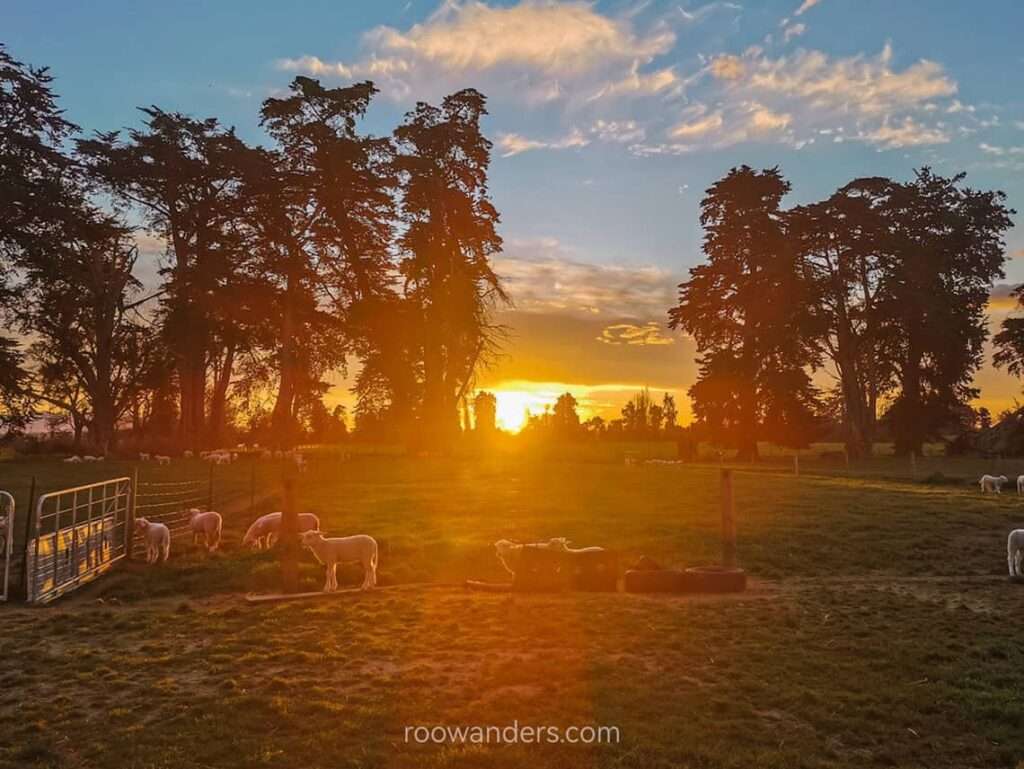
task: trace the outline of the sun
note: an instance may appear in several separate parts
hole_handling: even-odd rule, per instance
[[[498,427],[508,432],[517,433],[525,426],[528,418],[528,412],[542,411],[544,407],[544,401],[536,395],[522,391],[505,391],[499,390],[494,392],[496,399],[496,419]]]

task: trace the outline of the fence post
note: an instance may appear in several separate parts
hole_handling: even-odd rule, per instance
[[[24,544],[21,551],[22,559],[21,565],[22,569],[22,581],[24,589],[24,596],[27,601],[29,595],[29,581],[30,577],[28,567],[28,544],[32,537],[33,527],[34,507],[37,488],[37,481],[36,476],[32,475],[30,482],[30,488],[26,515]],[[38,543],[37,543],[34,562],[38,562]]]
[[[138,491],[138,466],[133,469],[132,481],[130,493],[130,497],[126,519],[125,546],[125,556],[130,562],[133,558],[134,528],[134,523],[136,516],[136,511]]]
[[[721,506],[723,567],[728,568],[736,568],[736,531],[733,486],[732,481],[733,477],[731,469],[722,469],[721,474]]]
[[[298,585],[298,523],[294,497],[294,482],[292,477],[286,475],[283,481],[283,505],[280,546],[281,550],[280,561],[282,581],[282,593],[297,593]]]
[[[799,458],[799,454],[794,454],[793,457],[794,472],[795,476],[799,477],[800,473]]]

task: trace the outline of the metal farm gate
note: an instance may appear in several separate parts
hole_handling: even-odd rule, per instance
[[[129,521],[132,501],[132,479],[123,477],[41,495],[36,504],[33,535],[26,547],[27,601],[31,603],[46,603],[97,577],[126,555],[132,534]]]
[[[0,491],[0,601],[7,601],[9,593],[10,570],[13,548],[15,505],[14,497],[8,492]]]

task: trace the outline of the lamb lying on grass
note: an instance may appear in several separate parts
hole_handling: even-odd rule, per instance
[[[222,530],[222,518],[219,513],[212,511],[204,512],[197,508],[189,509],[191,527],[193,535],[193,544],[197,544],[201,536],[203,537],[208,551],[212,553],[218,548]]]
[[[171,537],[168,527],[161,523],[151,522],[143,517],[135,519],[135,530],[143,539],[146,545],[146,563],[166,562],[169,557]]]
[[[553,538],[546,542],[542,542],[525,544],[503,539],[494,543],[496,554],[506,571],[514,575],[524,547],[532,547],[540,549],[548,549],[566,551],[569,540],[565,538]]]
[[[376,586],[376,571],[378,559],[378,546],[376,541],[368,535],[357,535],[340,538],[325,538],[319,530],[304,531],[300,536],[301,544],[311,550],[318,561],[326,567],[326,578],[323,592],[334,592],[338,589],[336,569],[338,563],[358,561],[363,565],[364,577],[361,588],[365,590]]]
[[[1004,475],[998,476],[994,476],[986,474],[979,479],[979,484],[982,493],[993,492],[1000,495],[1002,486],[1008,483],[1008,478]]]
[[[282,512],[273,512],[260,517],[250,526],[243,538],[242,545],[259,550],[270,548],[279,535],[282,519]],[[306,531],[317,530],[321,527],[318,517],[312,513],[299,513],[298,518],[298,530],[300,534]]]
[[[1010,532],[1007,542],[1007,552],[1009,575],[1011,577],[1024,577],[1024,570],[1022,562],[1022,558],[1024,558],[1024,529],[1017,529]]]

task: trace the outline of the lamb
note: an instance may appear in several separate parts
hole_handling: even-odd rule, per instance
[[[190,450],[186,449],[183,453],[183,457],[187,459],[189,459],[193,458],[194,454],[192,450]]]
[[[87,455],[83,455],[81,460],[85,462],[93,462],[102,461],[103,457],[99,456]]]
[[[170,465],[172,460],[170,456],[162,455],[155,455],[154,459],[158,465],[162,466],[166,465]]]
[[[217,550],[221,536],[222,526],[222,518],[219,513],[212,511],[204,512],[197,508],[189,509],[191,527],[193,534],[193,544],[197,544],[200,536],[204,537],[208,552],[213,552]]]
[[[1008,478],[1004,475],[998,476],[994,476],[986,474],[979,479],[980,488],[982,493],[993,492],[997,494],[1001,494],[1001,489],[1004,484],[1008,483]]]
[[[554,538],[546,542],[533,543],[528,545],[503,539],[494,543],[496,554],[506,571],[513,575],[521,557],[522,549],[527,546],[543,549],[565,550],[568,540],[564,538]]]
[[[243,538],[242,545],[258,549],[269,549],[278,536],[282,520],[282,512],[274,512],[262,516],[252,523]],[[320,525],[318,517],[312,513],[298,513],[298,530],[300,534],[306,531],[319,529]]]
[[[1009,573],[1010,577],[1024,577],[1024,568],[1022,568],[1022,558],[1024,558],[1024,529],[1017,529],[1010,532],[1007,542],[1007,553]]]
[[[326,567],[326,578],[323,592],[334,592],[338,589],[336,570],[337,564],[341,562],[357,561],[361,562],[364,570],[364,578],[360,589],[365,590],[376,586],[376,572],[378,560],[378,546],[376,541],[368,535],[357,535],[339,538],[325,538],[320,530],[310,530],[302,533],[300,537],[302,545],[311,550],[318,561]]]
[[[302,454],[295,454],[292,458],[299,472],[304,472],[307,468],[307,466],[305,458]]]
[[[79,463],[83,461],[82,458],[76,455],[74,455],[64,459],[63,462],[68,463]]]
[[[135,532],[144,538],[146,546],[146,562],[150,564],[168,561],[171,541],[169,528],[161,523],[151,522],[143,516],[135,520]]]
[[[151,454],[144,452],[140,452],[138,456],[140,461],[151,461]]]
[[[1019,495],[1024,493],[1024,475],[1019,475],[1017,478],[1017,490]]]

